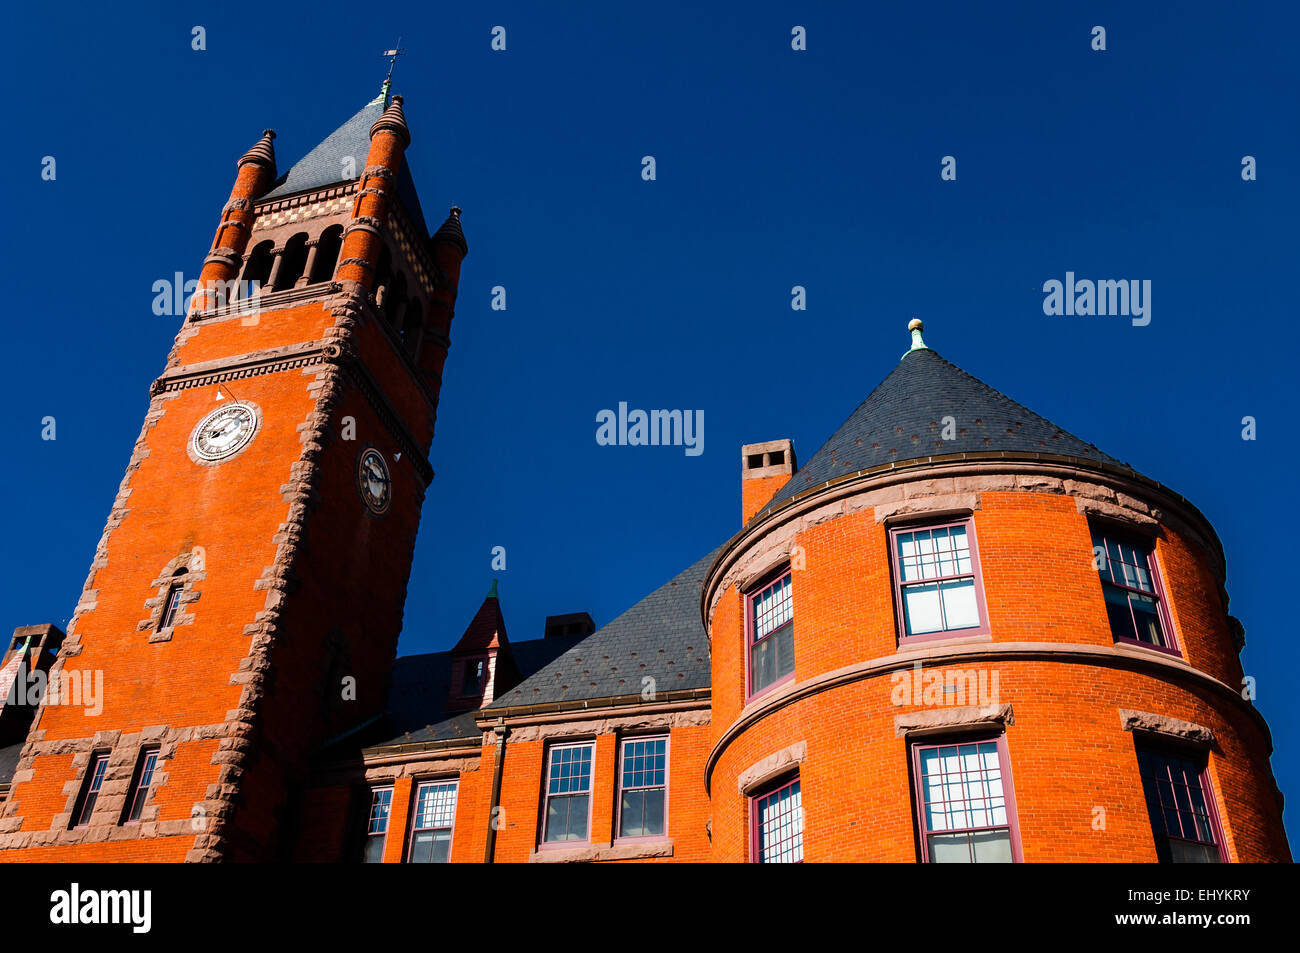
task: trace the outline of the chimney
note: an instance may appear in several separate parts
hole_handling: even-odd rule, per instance
[[[765,505],[769,502],[779,489],[787,483],[796,470],[796,463],[793,445],[790,438],[745,445],[742,448],[742,525],[746,524]]]
[[[562,637],[575,635],[586,636],[595,632],[596,627],[589,613],[585,612],[580,612],[568,614],[548,616],[545,621],[544,638]]]

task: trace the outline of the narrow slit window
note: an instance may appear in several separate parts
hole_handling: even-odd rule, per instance
[[[92,815],[104,780],[109,757],[108,752],[101,752],[93,755],[87,767],[82,789],[73,813],[71,828],[87,826]]]
[[[159,754],[157,746],[142,750],[127,800],[127,812],[123,822],[129,823],[139,821],[153,785]]]

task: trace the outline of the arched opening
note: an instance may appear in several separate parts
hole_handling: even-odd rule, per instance
[[[276,277],[275,290],[282,290],[292,288],[298,279],[302,276],[307,257],[307,250],[306,243],[309,236],[305,233],[297,233],[287,241],[283,251],[281,265]]]
[[[393,279],[382,308],[384,315],[390,326],[396,330],[401,329],[407,301],[407,282],[404,274],[399,271]]]
[[[316,257],[309,278],[310,283],[329,281],[333,278],[342,245],[342,225],[334,225],[324,230],[318,241]]]
[[[236,298],[244,298],[256,293],[256,289],[250,289],[250,283],[256,283],[258,288],[264,287],[269,278],[274,258],[273,252],[274,244],[268,240],[258,244],[248,256],[236,292]]]
[[[413,297],[407,305],[401,329],[401,338],[404,350],[414,359],[418,356],[422,329],[422,307],[419,299]]]
[[[379,261],[375,266],[375,302],[381,309],[388,298],[388,290],[393,282],[393,256],[388,253],[388,246],[379,249]]]

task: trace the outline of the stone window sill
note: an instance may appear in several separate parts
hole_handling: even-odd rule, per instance
[[[570,849],[552,849],[536,850],[529,855],[529,863],[568,863],[628,860],[673,856],[674,847],[671,838],[644,842],[622,842],[611,845],[606,843],[588,845]]]

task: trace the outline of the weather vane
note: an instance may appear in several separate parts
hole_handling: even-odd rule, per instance
[[[404,54],[405,50],[400,47],[401,37],[399,36],[398,42],[395,48],[384,51],[381,55],[390,58],[390,64],[385,83],[391,86],[391,78],[395,65],[397,57]]]

